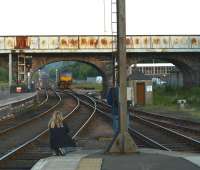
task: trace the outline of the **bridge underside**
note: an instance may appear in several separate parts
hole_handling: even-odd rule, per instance
[[[189,53],[183,52],[185,53],[134,53],[128,54],[129,61],[129,65],[140,62],[146,59],[157,59],[172,63],[182,72],[183,76],[183,84],[185,87],[198,86],[200,85],[200,53]]]
[[[112,66],[111,53],[34,53],[24,54],[32,57],[32,70],[35,71],[40,68],[47,64],[60,61],[78,61],[87,63],[95,67],[101,74],[103,78],[103,82],[104,94],[105,95],[107,90],[112,84]],[[176,52],[173,53],[171,52],[168,53],[164,52],[136,52],[134,53],[127,53],[128,61],[127,65],[135,64],[142,61],[146,59],[159,59],[168,62],[172,63],[177,66],[183,75],[183,85],[187,87],[196,86],[200,86],[200,53],[196,52],[197,53],[191,52],[182,52],[184,53]],[[8,54],[0,54],[0,67],[4,67],[4,68],[8,69]],[[17,73],[17,68],[16,64],[18,54],[16,52],[13,56],[13,73]]]
[[[32,57],[32,70],[35,71],[47,64],[48,64],[60,61],[77,61],[86,63],[91,65],[98,70],[103,78],[103,91],[102,95],[105,96],[108,88],[112,86],[112,62],[110,59],[110,55],[106,55],[90,54],[66,54],[60,53],[62,54],[33,54]]]

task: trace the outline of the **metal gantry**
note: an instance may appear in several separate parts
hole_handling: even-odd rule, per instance
[[[26,58],[25,54],[18,54],[18,63],[17,61],[18,69],[18,73],[17,78],[18,76],[18,82],[25,82],[26,78]]]

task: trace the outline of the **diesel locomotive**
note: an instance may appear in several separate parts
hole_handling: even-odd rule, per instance
[[[72,73],[71,72],[63,71],[59,73],[58,87],[61,89],[66,89],[70,87],[72,83],[73,78],[72,77]]]

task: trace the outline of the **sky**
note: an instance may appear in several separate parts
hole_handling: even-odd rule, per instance
[[[96,35],[111,34],[111,0],[0,0],[0,35]],[[200,12],[199,8],[200,4],[199,0],[126,0],[126,33],[130,35],[155,35],[188,34],[200,34],[200,24],[199,20]]]

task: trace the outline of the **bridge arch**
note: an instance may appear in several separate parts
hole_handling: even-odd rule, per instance
[[[149,53],[139,53],[141,54],[128,55],[128,63],[129,67],[130,65],[138,63],[146,59],[157,59],[172,63],[173,64],[180,70],[183,75],[183,85],[187,87],[195,86],[199,86],[200,84],[200,60],[199,56],[191,53]]]
[[[73,55],[69,57],[68,55],[64,55],[60,56],[61,55],[57,55],[49,56],[48,54],[48,57],[44,56],[34,56],[32,60],[32,72],[34,72],[39,69],[43,67],[45,65],[56,62],[63,61],[75,61],[85,63],[90,65],[96,69],[101,75],[103,78],[103,88],[102,95],[105,96],[107,91],[107,90],[111,85],[112,80],[109,80],[112,78],[112,74],[109,69],[108,66],[111,62],[108,61],[110,60],[103,60],[100,58],[85,56],[75,56]]]

